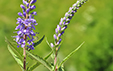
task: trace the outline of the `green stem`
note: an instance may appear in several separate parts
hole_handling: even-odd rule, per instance
[[[24,58],[23,65],[23,69],[26,71],[26,50],[25,52],[26,48],[24,46],[23,51]]]
[[[55,71],[57,71],[58,67],[57,69],[57,56],[58,48],[56,48],[55,58],[54,61]]]

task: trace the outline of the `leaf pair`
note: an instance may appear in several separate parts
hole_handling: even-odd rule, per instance
[[[14,47],[14,44],[11,43],[7,38],[5,38],[6,40],[5,40],[9,45],[8,45],[8,49],[11,54],[17,62],[23,71],[23,59],[22,58],[23,58],[22,54],[17,47]],[[50,67],[49,64],[45,60],[49,58],[50,55],[52,54],[52,52],[47,55],[44,59],[42,57],[39,57],[39,56],[35,56],[26,50],[27,54],[29,55],[37,61],[37,63],[33,65],[32,67],[29,67],[27,68],[27,71],[31,71],[34,70],[35,68],[38,67],[40,64],[44,64],[44,66],[45,66],[50,69]],[[34,44],[34,47],[35,47],[38,45],[43,41],[44,37],[46,36],[45,35],[40,40]],[[30,50],[29,50],[30,51]],[[37,60],[38,60],[38,61]],[[45,65],[46,64],[46,65]],[[48,66],[47,65],[48,65]]]
[[[41,57],[33,54],[26,50],[27,55],[28,55],[32,58],[36,60],[36,63],[32,66],[28,68],[27,67],[27,71],[32,71],[33,70],[41,64],[43,65],[51,71],[52,71],[52,65],[47,62],[46,60],[50,57],[53,52],[52,50],[45,58],[43,58]],[[23,62],[22,57],[23,59],[22,53],[17,50],[17,48],[15,48],[13,44],[9,41],[7,39],[6,37],[6,41],[9,45],[8,44],[8,49],[9,51],[17,62],[20,66],[23,71]],[[82,44],[73,51],[68,55],[64,58],[58,66],[58,71],[64,71],[63,64],[65,61],[69,59],[72,55],[73,54],[85,43],[83,42]],[[43,36],[39,41],[35,43],[35,47],[36,46],[41,43],[45,36]]]

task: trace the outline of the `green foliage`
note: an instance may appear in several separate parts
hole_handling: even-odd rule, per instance
[[[75,51],[70,52],[70,54],[65,57],[58,67],[59,69],[61,67],[63,63],[67,60],[79,49],[84,43],[84,42],[79,46],[74,50]]]
[[[22,57],[18,51],[19,50],[16,50],[12,43],[6,38],[6,40],[5,40],[8,44],[8,49],[9,51],[12,55],[19,65],[20,65],[21,69],[23,69],[23,64]]]
[[[63,64],[59,67],[58,71],[66,71],[64,69],[64,65]]]
[[[45,36],[45,34],[40,40],[34,43],[34,47],[35,47],[40,44],[43,40]]]
[[[33,70],[41,64],[38,60],[34,65],[29,68],[29,71],[32,71]],[[45,60],[47,60],[50,56],[52,54],[52,50],[44,59]]]
[[[34,43],[34,47],[36,47],[38,45],[44,40],[45,36],[45,34],[41,39]],[[29,52],[31,49],[28,49]]]
[[[33,54],[27,51],[25,52],[29,55],[34,59],[39,62],[51,71],[51,65],[41,57],[40,56],[36,56]]]
[[[17,62],[20,66],[23,71],[23,63],[19,57],[13,52],[9,45],[8,44],[8,49],[9,51]]]

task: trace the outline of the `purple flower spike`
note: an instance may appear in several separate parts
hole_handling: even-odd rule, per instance
[[[59,44],[61,43],[62,40],[61,37],[64,34],[64,32],[67,27],[67,25],[70,23],[70,21],[74,15],[77,11],[79,9],[79,7],[81,7],[82,4],[84,4],[87,0],[79,0],[79,1],[77,1],[75,4],[72,5],[72,7],[69,8],[69,11],[65,13],[64,17],[60,19],[59,25],[57,25],[57,28],[55,29],[55,34],[53,35],[55,40],[55,43],[54,46],[56,46],[56,48],[58,48],[59,49],[60,48],[60,45]],[[56,34],[56,35],[55,35]]]
[[[29,0],[30,1],[26,0],[27,1],[23,0],[23,4],[25,4],[25,6],[21,4],[20,6],[23,10],[23,13],[20,12],[17,14],[23,18],[18,18],[17,21],[18,26],[14,29],[17,30],[17,36],[13,37],[16,38],[15,40],[17,43],[18,44],[17,47],[22,47],[22,48],[27,46],[27,49],[34,49],[34,45],[33,40],[34,42],[34,36],[37,36],[35,35],[37,34],[32,31],[36,29],[35,28],[34,26],[38,24],[34,18],[34,15],[36,15],[36,12],[28,13],[32,10],[30,9],[34,9],[37,7],[33,5],[31,6],[30,2],[31,4],[32,2],[32,4],[36,2],[36,0],[31,0],[33,1]]]

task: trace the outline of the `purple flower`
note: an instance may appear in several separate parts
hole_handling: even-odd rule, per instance
[[[28,13],[29,13],[30,9],[29,8],[25,11]]]
[[[20,12],[17,14],[22,17],[23,17],[23,14]]]
[[[67,26],[70,22],[70,21],[79,8],[80,6],[81,8],[81,5],[85,3],[87,0],[79,0],[81,1],[77,1],[74,5],[73,3],[72,7],[70,7],[68,12],[65,13],[64,17],[60,19],[59,25],[57,25],[57,28],[55,30],[55,34],[53,35],[55,40],[55,44],[51,44],[57,47],[61,47],[59,46],[58,46],[62,40],[61,37],[64,33],[64,32],[67,27]]]
[[[36,7],[37,6],[33,5],[29,8],[32,10],[36,8]]]
[[[20,6],[24,11],[26,9],[24,5],[21,4]]]
[[[54,33],[54,39],[57,40],[57,37]]]
[[[17,43],[18,44],[17,47],[22,47],[22,48],[27,46],[27,49],[34,49],[34,45],[33,47],[34,44],[33,42],[34,40],[34,36],[36,36],[36,33],[32,32],[34,31],[32,30],[36,28],[34,26],[38,24],[34,18],[33,14],[34,15],[36,15],[36,12],[28,13],[32,10],[30,9],[34,9],[37,7],[33,5],[31,5],[37,1],[35,0],[31,0],[29,3],[28,0],[27,1],[23,0],[23,4],[25,4],[25,6],[21,4],[20,6],[23,10],[23,13],[19,12],[18,15],[22,17],[20,18],[18,18],[17,21],[18,26],[14,29],[17,30],[17,36],[15,36],[16,39],[15,40]],[[29,44],[26,44],[27,43]]]
[[[58,31],[62,30],[61,29],[61,28],[58,24],[57,27]]]
[[[50,43],[50,46],[53,47],[54,47],[53,43]]]
[[[38,0],[31,0],[30,4],[32,4],[36,2]]]

